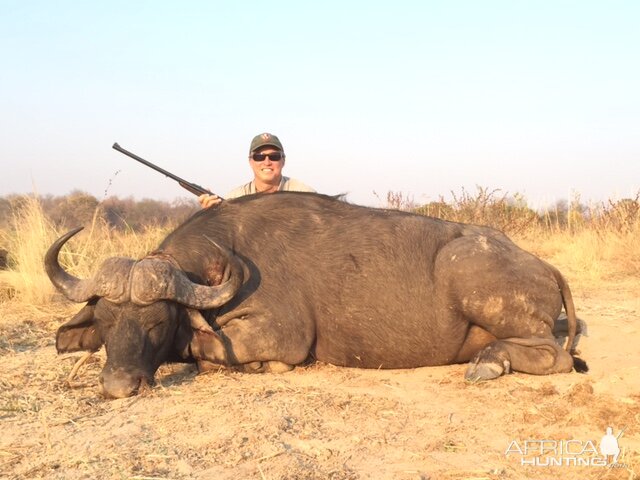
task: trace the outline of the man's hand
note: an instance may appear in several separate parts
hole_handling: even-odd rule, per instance
[[[213,206],[218,205],[222,200],[221,198],[214,194],[211,195],[207,194],[203,194],[198,197],[198,201],[203,209],[212,207]]]

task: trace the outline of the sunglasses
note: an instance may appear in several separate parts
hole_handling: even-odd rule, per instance
[[[264,154],[260,153],[256,153],[252,154],[251,158],[256,162],[260,162],[264,161],[267,157],[272,161],[279,161],[283,158],[283,154],[280,152],[274,152],[272,153]]]

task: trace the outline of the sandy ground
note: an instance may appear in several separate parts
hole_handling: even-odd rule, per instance
[[[464,365],[395,371],[367,371],[315,364],[284,374],[244,374],[225,371],[198,375],[192,365],[164,365],[157,374],[157,386],[136,397],[105,402],[97,393],[97,376],[104,361],[104,353],[96,354],[80,372],[77,388],[65,386],[65,379],[80,354],[57,356],[53,345],[55,330],[77,306],[40,311],[15,307],[10,302],[0,303],[0,439],[0,478],[267,479],[490,479],[550,478],[636,479],[640,466],[640,300],[629,285],[611,283],[588,291],[572,283],[578,314],[589,324],[589,337],[583,339],[579,349],[591,368],[589,374],[565,374],[541,377],[512,374],[487,383],[469,384],[463,380]],[[608,425],[612,427],[622,450],[616,467],[563,465],[549,467],[526,464],[559,459],[564,462],[590,461]],[[533,449],[543,439],[549,449],[568,443],[570,452],[520,452],[528,439]]]

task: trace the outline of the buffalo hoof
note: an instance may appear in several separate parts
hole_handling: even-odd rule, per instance
[[[238,369],[246,373],[283,373],[292,370],[295,366],[278,361],[265,361],[263,362],[257,361],[244,364],[238,367]]]
[[[470,363],[465,373],[465,380],[472,382],[478,382],[490,380],[497,378],[505,373],[509,373],[510,367],[509,362],[505,361],[503,364],[490,362],[480,362],[476,361]]]
[[[198,373],[200,374],[213,371],[216,372],[220,371],[223,367],[221,364],[199,359],[197,362]]]
[[[283,362],[275,361],[268,361],[265,371],[272,373],[282,373],[290,371],[294,369],[294,365],[291,365]]]

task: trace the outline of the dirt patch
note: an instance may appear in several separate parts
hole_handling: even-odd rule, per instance
[[[3,302],[0,324],[0,415],[2,430],[0,445],[0,478],[60,478],[327,479],[478,479],[562,478],[635,479],[640,463],[640,301],[615,286],[590,292],[573,292],[580,316],[589,324],[589,336],[581,343],[582,356],[589,364],[590,372],[537,377],[515,373],[481,385],[463,382],[464,365],[392,371],[355,370],[317,363],[285,374],[244,374],[222,371],[198,376],[193,365],[165,365],[157,374],[158,384],[137,397],[105,402],[97,393],[97,376],[104,362],[104,353],[96,354],[80,371],[79,388],[69,388],[64,381],[79,354],[56,356],[54,342],[55,330],[77,307],[45,311],[25,310]],[[529,463],[559,457],[551,452],[520,454],[526,440],[573,441],[572,446],[598,445],[608,426],[612,426],[622,449],[616,468],[569,465],[545,467]],[[579,457],[589,458],[589,451]]]

